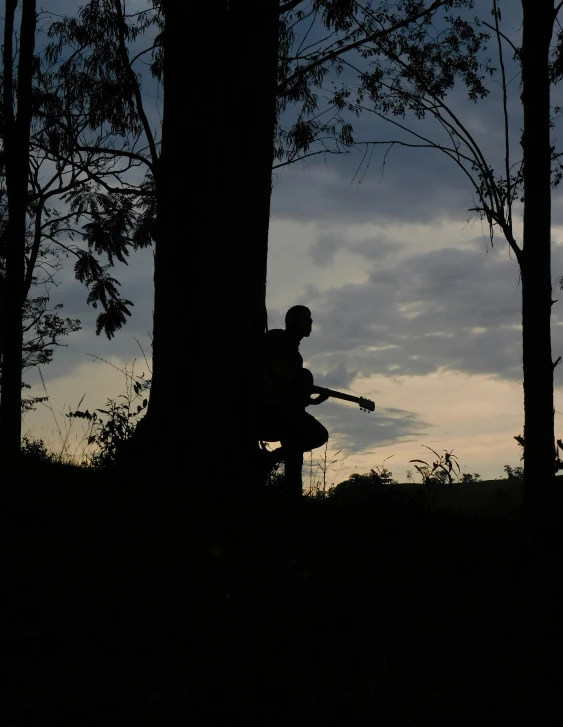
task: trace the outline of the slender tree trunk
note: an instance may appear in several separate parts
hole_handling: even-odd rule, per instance
[[[524,502],[527,513],[533,518],[553,507],[554,470],[555,456],[553,378],[550,326],[552,300],[551,293],[551,154],[549,130],[550,116],[550,85],[548,69],[549,51],[554,19],[553,0],[539,3],[535,0],[522,0],[523,13],[522,73],[524,120],[523,146],[524,166],[524,216],[523,249],[521,266],[522,284],[523,363],[525,420],[524,429]]]
[[[14,77],[13,64],[13,45],[14,15],[18,0],[6,0],[5,8],[3,109],[4,113],[4,145],[8,207],[8,224],[6,235],[5,279],[2,287],[3,297],[1,308],[2,344],[2,385],[0,397],[0,444],[4,464],[17,462],[21,440],[21,399],[23,334],[22,319],[24,297],[26,220],[30,133],[32,110],[31,98],[36,20],[36,0],[22,0],[22,16],[20,29],[16,100],[17,104],[17,114],[13,109],[12,85]]]
[[[164,120],[160,166],[157,177],[158,215],[155,250],[155,287],[153,353],[153,379],[144,437],[159,442],[186,472],[205,485],[212,479],[232,480],[240,464],[241,481],[247,476],[251,457],[257,445],[251,430],[251,413],[248,405],[253,346],[266,325],[265,304],[267,250],[275,121],[278,42],[278,0],[233,0],[213,4],[214,52],[202,63],[192,63],[186,58],[185,28],[205,27],[210,7],[203,4],[189,5],[165,0]]]

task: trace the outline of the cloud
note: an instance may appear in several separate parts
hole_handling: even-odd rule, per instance
[[[344,250],[363,257],[371,261],[381,261],[387,256],[399,253],[406,245],[388,240],[383,234],[354,241],[349,243],[345,237],[349,230],[342,230],[338,232],[321,233],[309,249],[310,256],[315,265],[322,267],[328,267],[334,264],[336,254]]]
[[[43,375],[50,379],[59,378],[72,373],[75,368],[91,360],[89,353],[104,359],[115,358],[125,362],[131,362],[135,359],[142,359],[143,355],[135,338],[139,341],[149,360],[151,355],[150,335],[152,331],[153,287],[152,283],[153,265],[152,249],[143,249],[131,254],[128,265],[118,264],[112,274],[122,283],[118,290],[121,297],[131,300],[134,304],[130,309],[131,313],[125,324],[110,341],[102,332],[99,336],[95,336],[95,322],[101,308],[95,309],[85,301],[89,290],[74,278],[70,266],[62,272],[60,284],[51,289],[51,305],[62,303],[64,307],[57,312],[63,317],[78,318],[82,323],[82,330],[62,340],[65,345],[57,348],[51,364],[43,369]],[[31,370],[24,377],[30,384],[39,380],[37,371]]]
[[[426,144],[425,139],[451,147],[453,143],[444,126],[431,117],[417,119],[412,115],[382,119],[365,109],[359,118],[352,116],[348,119],[353,125],[355,138],[359,145],[343,154],[320,155],[275,171],[274,179],[273,214],[284,219],[321,220],[337,223],[354,223],[371,221],[386,224],[401,222],[429,222],[437,218],[462,219],[467,217],[467,210],[474,206],[474,189],[468,177],[451,157],[436,149],[407,147],[399,144]],[[498,74],[484,81],[490,91],[487,97],[474,102],[468,99],[467,92],[459,81],[444,100],[478,146],[490,168],[499,173],[505,166],[503,99]],[[512,80],[508,90],[509,131],[511,146],[511,164],[517,164],[522,154],[520,139],[523,126],[523,113],[518,82],[518,69],[510,54],[506,54],[505,61],[508,75]],[[503,26],[517,45],[521,43],[521,10],[508,9],[503,14]],[[559,224],[563,219],[563,196],[560,190],[554,190],[554,220]],[[553,86],[553,106],[560,105],[563,93],[559,86]],[[492,64],[498,66],[497,52],[493,37],[489,45]],[[490,12],[485,3],[478,3],[475,13],[484,17]],[[344,73],[344,77],[354,86],[357,79]],[[553,137],[559,151],[558,128]],[[421,136],[414,136],[400,126],[406,127]],[[444,112],[447,121],[453,120]]]
[[[335,223],[357,223],[373,221],[389,224],[399,221],[428,222],[437,216],[458,219],[466,217],[468,208],[472,206],[471,193],[461,175],[447,159],[442,159],[439,153],[426,150],[411,150],[397,149],[387,163],[383,177],[381,171],[383,147],[373,153],[370,168],[361,180],[353,179],[363,156],[359,150],[353,150],[345,158],[332,158],[326,164],[314,159],[303,165],[293,165],[277,175],[271,213],[281,219],[316,220]],[[410,172],[405,176],[405,167]]]
[[[321,267],[327,267],[328,265],[333,263],[335,254],[337,251],[345,246],[345,242],[333,234],[325,234],[320,236],[316,242],[312,246],[309,251],[312,259],[315,264]]]
[[[333,452],[342,448],[347,454],[372,452],[375,448],[385,446],[393,443],[414,441],[429,430],[432,425],[427,422],[415,413],[403,410],[391,408],[378,408],[376,416],[361,411],[349,411],[352,407],[329,401],[318,407],[316,412],[313,406],[308,409],[309,413],[319,417],[330,433],[330,447]]]
[[[382,264],[371,264],[368,282],[321,291],[310,288],[299,300],[312,308],[314,321],[313,342],[303,342],[302,348],[312,369],[325,381],[331,381],[333,388],[349,386],[356,379],[378,373],[390,376],[426,375],[443,369],[517,380],[522,378],[521,293],[516,262],[500,252],[483,253],[480,249],[447,248],[416,255],[404,260],[385,259]],[[563,326],[557,325],[561,320],[561,302],[554,306],[553,351],[563,350]],[[562,245],[554,249],[554,268],[563,269]]]
[[[404,249],[405,244],[400,242],[387,240],[383,234],[377,236],[363,239],[348,245],[348,250],[365,258],[370,261],[376,262],[380,262],[386,257],[390,255],[396,254]]]

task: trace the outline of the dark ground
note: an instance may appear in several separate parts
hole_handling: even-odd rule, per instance
[[[370,725],[563,725],[561,643],[561,548],[520,532],[517,523],[430,512],[382,499],[367,503],[305,500],[291,505],[273,497],[238,498],[224,493],[193,494],[189,481],[173,487],[114,482],[110,475],[49,470],[47,478],[36,471],[4,485],[2,510],[3,566],[0,607],[2,636],[0,697],[1,727],[161,725],[329,726]]]

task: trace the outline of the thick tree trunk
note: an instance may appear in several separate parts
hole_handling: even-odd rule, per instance
[[[522,73],[524,120],[523,146],[524,164],[524,216],[523,249],[521,262],[522,288],[523,359],[525,420],[524,429],[524,501],[527,514],[533,518],[553,507],[554,470],[555,456],[553,378],[550,326],[552,300],[551,295],[551,153],[549,133],[550,111],[550,86],[548,69],[549,51],[554,19],[553,1],[538,3],[534,0],[522,0],[523,13]]]
[[[152,387],[144,438],[159,442],[170,454],[164,455],[200,484],[246,477],[257,444],[251,430],[251,413],[248,406],[253,346],[266,327],[265,300],[267,251],[275,118],[278,42],[278,0],[232,0],[214,4],[213,23],[214,52],[193,63],[186,57],[185,28],[205,27],[203,15],[209,20],[209,6],[170,2],[165,2],[164,120],[161,159],[157,182],[158,216],[155,251],[155,286]]]
[[[3,298],[1,307],[2,319],[2,385],[0,399],[0,443],[3,466],[15,463],[18,459],[21,441],[21,399],[23,331],[22,326],[22,310],[24,298],[26,217],[31,115],[32,66],[35,40],[36,14],[36,0],[23,0],[20,34],[17,86],[17,113],[14,117],[12,93],[13,70],[12,59],[13,48],[12,39],[14,15],[18,0],[7,0],[4,41],[4,81],[3,108],[5,121],[4,130],[4,143],[8,205],[8,227],[6,233],[6,264],[4,281],[2,286]]]

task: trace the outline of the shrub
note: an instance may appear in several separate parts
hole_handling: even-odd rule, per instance
[[[55,462],[55,458],[53,454],[47,451],[46,446],[43,439],[31,439],[25,435],[22,439],[21,450],[22,457],[26,463],[35,464],[51,464]]]

